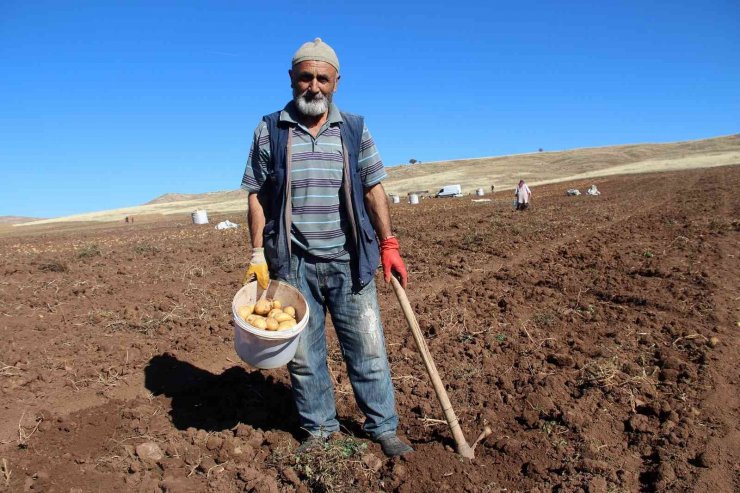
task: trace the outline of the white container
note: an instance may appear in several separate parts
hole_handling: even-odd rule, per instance
[[[232,311],[234,326],[234,346],[239,357],[245,362],[254,367],[262,369],[271,369],[286,365],[293,357],[297,349],[300,334],[306,326],[309,318],[310,311],[305,299],[297,289],[283,282],[271,280],[266,291],[259,287],[257,281],[253,281],[243,286],[236,294],[232,302]],[[285,306],[293,306],[296,311],[297,324],[291,329],[279,331],[269,331],[255,328],[239,317],[237,313],[237,307],[254,303],[264,295],[265,298],[278,300]]]
[[[392,203],[396,204],[400,203],[400,197],[397,195],[391,195]]]
[[[192,220],[194,224],[208,224],[209,222],[207,214],[208,213],[204,210],[197,210],[192,213]]]
[[[477,189],[476,190],[476,195],[479,196],[484,196],[485,194],[483,188],[479,188]]]
[[[417,194],[410,194],[408,199],[410,204],[418,204],[419,202],[419,198]]]

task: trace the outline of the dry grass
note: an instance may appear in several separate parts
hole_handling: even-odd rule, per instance
[[[97,244],[87,244],[89,245],[84,245],[78,250],[76,254],[77,258],[89,258],[103,255]]]
[[[68,271],[68,267],[65,262],[57,261],[48,261],[50,262],[45,262],[39,265],[39,270],[43,272],[64,272]]]
[[[28,448],[28,442],[31,437],[38,430],[39,426],[43,420],[43,416],[36,416],[35,420],[35,424],[31,427],[22,426],[23,420],[25,416],[25,411],[21,417],[18,424],[18,439],[17,443],[19,448]]]
[[[100,371],[98,375],[98,383],[102,384],[105,387],[114,387],[119,385],[122,379],[121,371],[120,373],[116,368],[111,367]]]
[[[279,447],[273,454],[271,461],[277,465],[290,464],[299,476],[308,486],[311,491],[322,492],[352,491],[356,490],[355,478],[361,476],[370,477],[371,472],[361,459],[367,451],[367,444],[357,440],[349,435],[335,434],[332,439],[300,455],[294,455],[285,447]]]
[[[622,370],[623,366],[623,362],[619,360],[617,356],[614,357],[592,361],[583,366],[579,374],[578,385],[584,387],[596,387],[605,389],[622,388],[627,388],[629,393],[632,387],[641,383],[655,385],[654,369],[650,369],[646,368],[646,361],[641,357],[639,365],[641,369],[640,374],[632,376],[628,375]]]
[[[21,374],[20,370],[14,366],[7,365],[0,361],[0,376],[6,377],[17,376]]]
[[[645,144],[577,149],[568,151],[533,153],[509,156],[467,159],[402,166],[389,169],[389,178],[384,186],[388,192],[403,194],[413,190],[426,190],[435,191],[445,184],[460,183],[465,193],[480,187],[489,190],[491,185],[495,185],[497,191],[512,189],[520,177],[524,177],[533,185],[537,185],[620,174],[628,174],[740,164],[740,138],[736,135],[713,139],[665,144]]]
[[[5,458],[3,458],[2,461],[2,467],[0,468],[0,472],[2,473],[4,481],[6,487],[9,486],[12,474]]]

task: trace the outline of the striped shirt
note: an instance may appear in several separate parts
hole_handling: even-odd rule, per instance
[[[294,246],[322,259],[348,261],[350,257],[349,252],[350,224],[346,217],[345,210],[342,204],[343,156],[339,125],[342,120],[339,110],[332,102],[327,120],[315,137],[289,113],[290,105],[281,112],[280,120],[292,122],[291,174],[292,216],[291,238]],[[271,158],[268,127],[263,120],[256,128],[241,187],[249,192],[258,192],[265,182]],[[364,127],[358,160],[364,187],[369,188],[387,177],[382,161],[369,131]]]

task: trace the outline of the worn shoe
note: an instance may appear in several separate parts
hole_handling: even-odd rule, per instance
[[[295,455],[299,455],[324,446],[327,442],[329,437],[324,435],[309,435],[299,446],[295,451]]]
[[[394,434],[388,434],[377,439],[381,446],[382,450],[385,455],[390,457],[401,456],[414,451],[412,447],[403,442]]]

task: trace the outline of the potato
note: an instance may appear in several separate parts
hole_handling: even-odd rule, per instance
[[[249,323],[256,328],[265,330],[267,326],[267,322],[265,318],[261,317],[255,317]]]
[[[288,314],[295,318],[296,316],[295,308],[291,306],[287,306],[283,308],[283,312]]]
[[[268,314],[267,317],[270,318],[275,318],[276,316],[277,315],[283,313],[281,309],[277,308],[273,308]]]
[[[251,305],[244,305],[237,308],[237,313],[240,318],[244,320],[246,320],[248,316],[252,314],[254,309],[254,304],[249,304]]]
[[[276,319],[269,317],[266,320],[266,329],[271,331],[278,330],[279,326],[279,322]]]
[[[282,307],[282,303],[278,300],[273,300],[272,303],[272,308],[275,309],[281,309]]]
[[[271,304],[268,300],[264,299],[259,299],[256,303],[254,307],[254,313],[261,315],[267,315],[271,309]]]
[[[283,322],[292,320],[296,320],[292,316],[287,313],[283,312],[280,313],[274,316],[275,320],[278,322]]]
[[[293,320],[287,320],[289,321],[280,322],[279,325],[278,330],[286,330],[291,328],[295,326],[297,321]]]

